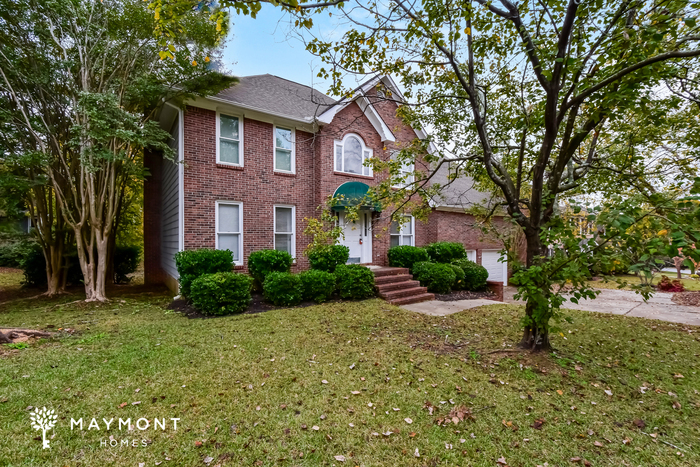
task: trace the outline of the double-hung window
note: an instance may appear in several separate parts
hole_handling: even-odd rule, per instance
[[[287,252],[293,257],[295,257],[295,210],[294,206],[274,206],[274,249]]]
[[[334,146],[335,171],[366,176],[373,176],[371,167],[365,166],[364,163],[372,157],[372,150],[366,147],[360,137],[353,134],[349,134],[342,140],[336,140]]]
[[[407,215],[402,218],[401,224],[399,221],[392,221],[390,229],[390,247],[405,245],[414,246],[415,241],[414,228],[414,217]]]
[[[413,161],[406,160],[402,161],[396,183],[392,186],[395,188],[402,188],[410,185],[414,182],[415,178],[414,174],[415,170],[415,165]],[[394,152],[391,157],[392,160],[397,160],[399,156],[400,152]]]
[[[243,215],[243,207],[241,203],[220,201],[216,205],[216,249],[223,250],[230,250],[233,255],[233,260],[235,264],[242,264],[242,259],[243,241],[242,237]]]
[[[283,172],[294,173],[295,171],[294,130],[276,126],[274,128],[274,170]]]
[[[217,163],[239,166],[243,166],[242,147],[242,135],[243,131],[242,124],[242,120],[240,117],[222,114],[218,114],[217,131]]]

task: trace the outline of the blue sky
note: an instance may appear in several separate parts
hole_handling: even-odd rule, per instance
[[[232,13],[231,34],[224,49],[223,58],[225,66],[236,76],[243,76],[268,73],[314,87],[325,93],[328,89],[328,83],[315,76],[322,65],[321,60],[306,51],[303,43],[294,34],[288,18],[279,9],[264,3],[256,19]],[[334,18],[329,18],[326,13],[314,18],[315,30],[325,35],[333,35],[337,28]]]

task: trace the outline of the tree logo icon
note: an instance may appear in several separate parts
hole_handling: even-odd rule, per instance
[[[43,449],[50,449],[49,441],[46,436],[47,431],[53,428],[56,424],[57,416],[53,409],[47,410],[45,407],[41,409],[36,408],[34,412],[30,413],[31,425],[34,430],[42,430],[43,445]]]

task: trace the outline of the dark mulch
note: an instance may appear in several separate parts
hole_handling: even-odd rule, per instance
[[[254,314],[277,309],[294,308],[302,308],[317,305],[315,301],[306,301],[292,307],[284,306],[276,306],[265,300],[261,293],[253,293],[251,302],[247,310],[241,314]],[[192,305],[185,300],[181,298],[170,303],[167,308],[169,310],[180,312],[190,319],[206,319],[220,317],[203,314]],[[340,300],[331,300],[331,302]]]
[[[435,294],[435,299],[441,301],[473,300],[474,299],[495,299],[496,295],[489,290],[476,292],[472,291],[458,290],[460,291],[454,291],[449,294]]]
[[[671,299],[674,302],[680,305],[692,306],[696,306],[700,307],[700,292],[693,291],[686,292],[674,293]]]

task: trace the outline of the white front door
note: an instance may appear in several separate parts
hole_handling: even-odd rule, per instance
[[[343,229],[344,237],[340,239],[340,244],[347,246],[349,250],[348,264],[371,263],[372,261],[372,246],[371,223],[371,212],[362,210],[358,213],[358,217],[355,221],[346,220],[346,212],[339,212],[339,219],[340,225]]]

